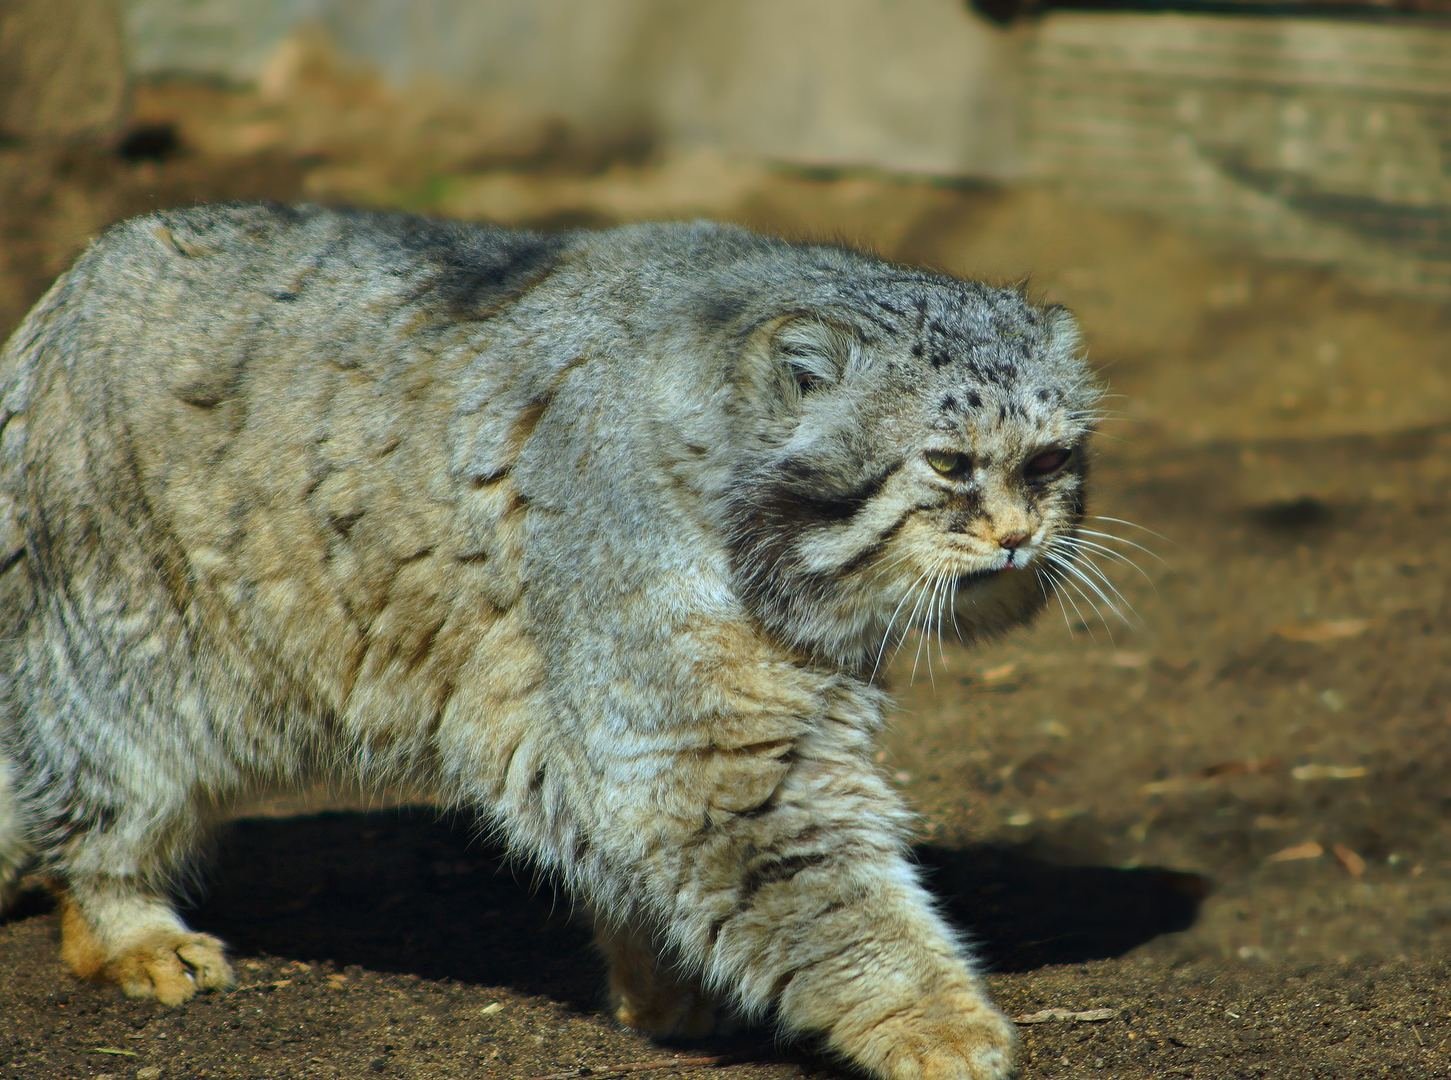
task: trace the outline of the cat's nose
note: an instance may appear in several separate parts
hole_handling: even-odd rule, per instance
[[[1025,532],[1018,532],[999,537],[998,542],[1002,548],[1012,551],[1024,545],[1029,539],[1029,535]]]

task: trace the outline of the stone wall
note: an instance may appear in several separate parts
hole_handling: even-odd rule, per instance
[[[115,130],[125,99],[120,27],[130,70],[138,78],[181,75],[259,85],[272,100],[286,101],[289,69],[321,44],[336,62],[382,79],[406,100],[437,101],[477,119],[481,159],[508,143],[594,154],[705,144],[738,156],[807,166],[858,167],[963,180],[1038,183],[1090,200],[1174,217],[1187,227],[1261,254],[1336,267],[1380,288],[1451,297],[1451,20],[1406,16],[1374,20],[1286,15],[1295,5],[1276,5],[1272,14],[1196,15],[1057,9],[1003,28],[956,0],[256,0],[0,0],[0,135],[50,138]]]
[[[291,34],[319,32],[335,43],[343,56],[381,73],[396,86],[450,87],[477,107],[510,117],[508,126],[554,124],[579,145],[710,143],[725,150],[816,165],[868,165],[904,172],[1008,178],[1020,173],[1018,36],[977,18],[961,0],[412,0],[277,0],[248,4],[225,0],[127,0],[127,32],[134,70],[143,75],[182,73],[249,81],[257,79]]]
[[[1029,44],[1024,161],[1026,173],[1089,200],[1174,216],[1193,228],[1273,256],[1331,265],[1392,290],[1451,296],[1451,23],[1423,21],[1061,13],[1041,20]]]

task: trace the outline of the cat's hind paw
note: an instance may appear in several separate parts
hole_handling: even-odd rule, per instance
[[[695,988],[673,987],[674,992],[643,995],[617,994],[614,1003],[614,1017],[620,1024],[661,1041],[680,1040],[693,1040],[733,1034],[738,1028],[735,1016],[710,996]]]

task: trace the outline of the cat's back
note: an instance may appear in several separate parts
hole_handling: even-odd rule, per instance
[[[428,465],[409,456],[407,442],[443,451],[441,431],[464,357],[479,352],[475,330],[552,272],[568,239],[378,213],[258,204],[226,204],[144,215],[111,228],[61,277],[13,336],[0,360],[4,453],[0,460],[12,520],[28,502],[57,506],[107,499],[119,509],[150,507],[185,541],[190,517],[201,523],[312,496],[345,464],[394,455],[415,475]],[[527,366],[527,351],[500,349],[502,360]]]
[[[327,684],[329,699],[345,697],[362,652],[416,666],[436,641],[433,629],[470,611],[509,613],[519,597],[529,530],[543,580],[560,581],[560,606],[577,583],[628,574],[652,579],[671,566],[693,582],[720,546],[697,507],[728,480],[734,462],[706,408],[722,388],[741,329],[754,323],[753,297],[812,279],[819,253],[709,223],[631,226],[603,232],[540,234],[386,213],[258,204],[226,204],[144,215],[108,229],[42,299],[0,355],[0,559],[15,567],[28,546],[36,574],[133,611],[161,572],[171,604],[229,647],[249,637]],[[665,547],[634,542],[645,535],[693,538]]]
[[[143,389],[158,379],[183,401],[206,408],[232,387],[224,384],[241,361],[285,358],[300,370],[328,363],[348,369],[372,361],[371,375],[388,356],[386,335],[402,326],[411,331],[490,318],[553,269],[570,239],[389,213],[266,204],[219,204],[150,214],[119,223],[103,233],[56,284],[15,335],[0,379],[12,382],[10,370],[43,356],[45,365],[63,368],[74,380],[108,379]]]
[[[147,215],[108,229],[52,288],[11,339],[0,359],[0,588],[12,637],[39,580],[76,596],[98,627],[112,610],[146,634],[184,614],[165,641],[189,634],[234,659],[238,670],[257,670],[263,653],[286,660],[286,672],[335,705],[373,669],[404,668],[411,693],[434,689],[450,663],[438,625],[464,610],[508,612],[518,595],[522,498],[508,477],[519,415],[550,371],[551,349],[519,349],[520,327],[506,325],[530,290],[546,289],[566,259],[571,239],[386,214],[263,205],[220,205]]]

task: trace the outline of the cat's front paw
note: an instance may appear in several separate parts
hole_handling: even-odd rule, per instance
[[[209,935],[178,931],[157,933],[140,941],[107,964],[103,972],[105,977],[119,984],[124,993],[132,997],[154,998],[164,1005],[177,1005],[193,997],[197,992],[230,988],[235,981],[221,942]]]
[[[1017,1074],[1014,1065],[1017,1036],[1014,1024],[974,990],[957,990],[933,995],[889,1011],[862,1025],[845,1026],[832,1034],[830,1041],[839,1050],[885,1080],[1005,1080]]]
[[[61,907],[61,957],[79,977],[114,982],[130,997],[151,998],[171,1007],[188,1000],[200,991],[222,990],[234,985],[234,974],[226,959],[224,946],[217,938],[172,925],[164,925],[131,934],[130,940],[120,947],[106,949],[79,908],[67,899]]]

